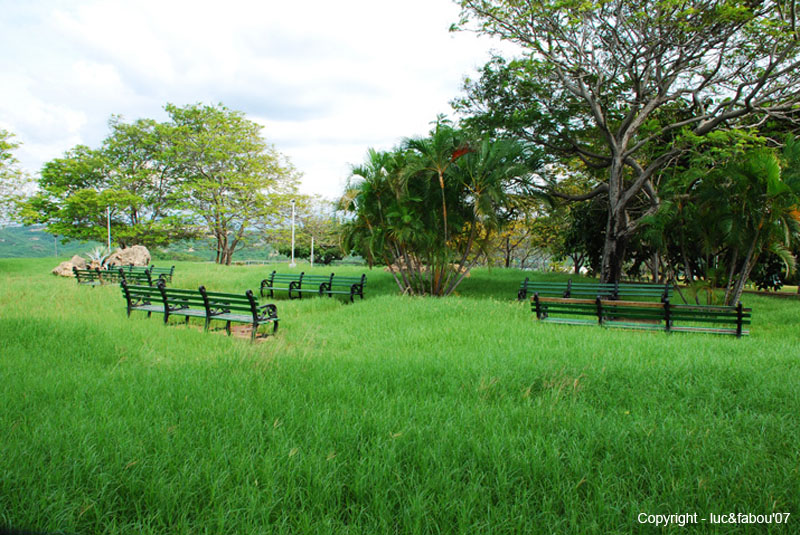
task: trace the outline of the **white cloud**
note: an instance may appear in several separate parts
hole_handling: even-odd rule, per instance
[[[5,98],[0,103],[0,124],[16,133],[25,145],[19,156],[23,164],[34,170],[78,143],[96,145],[106,136],[109,115],[120,114],[131,120],[141,117],[163,118],[164,103],[222,102],[265,125],[265,136],[304,173],[303,190],[333,197],[339,194],[347,176],[348,164],[360,162],[368,147],[388,148],[407,136],[423,135],[437,114],[449,112],[448,101],[458,94],[462,78],[488,59],[487,50],[497,44],[470,34],[450,34],[447,27],[458,18],[458,7],[448,0],[360,0],[287,2],[234,0],[229,2],[92,0],[75,3],[55,0],[13,6],[0,23],[0,47],[14,52],[0,57],[0,90]]]

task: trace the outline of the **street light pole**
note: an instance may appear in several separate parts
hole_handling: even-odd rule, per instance
[[[295,200],[293,199],[291,200],[292,210],[292,217],[291,240],[291,259],[289,267],[296,267],[295,258]]]
[[[110,215],[110,206],[107,206],[107,233],[108,239],[107,246],[109,255],[111,251],[111,236]]]

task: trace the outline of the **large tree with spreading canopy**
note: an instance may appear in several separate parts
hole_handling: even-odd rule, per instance
[[[603,281],[619,280],[628,242],[646,218],[657,210],[660,202],[656,181],[661,170],[683,152],[682,135],[699,136],[736,125],[755,125],[769,117],[791,117],[800,101],[800,61],[795,3],[791,1],[698,0],[687,2],[672,0],[615,0],[605,1],[563,0],[460,0],[462,19],[459,26],[515,42],[529,51],[529,57],[515,66],[527,73],[527,101],[502,88],[487,101],[486,85],[474,84],[461,109],[480,113],[506,107],[506,126],[524,132],[527,138],[560,155],[581,160],[583,167],[601,177],[595,189],[576,199],[607,195],[608,207],[601,277]],[[649,208],[631,213],[630,206],[645,199]],[[519,87],[518,79],[511,78],[507,87]],[[557,187],[549,187],[553,194],[560,195]]]

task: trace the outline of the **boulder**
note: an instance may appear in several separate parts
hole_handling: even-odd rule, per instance
[[[73,277],[73,267],[80,269],[87,269],[87,263],[82,257],[75,255],[68,261],[63,262],[51,271],[52,274],[64,277]]]
[[[123,249],[119,249],[110,255],[105,262],[106,266],[110,265],[123,266],[131,265],[138,266],[149,266],[151,259],[151,255],[146,247],[138,245]]]

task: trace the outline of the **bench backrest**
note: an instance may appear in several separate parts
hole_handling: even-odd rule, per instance
[[[330,287],[339,286],[350,287],[356,285],[363,287],[366,282],[366,275],[362,274],[360,277],[356,276],[336,276],[333,274],[331,274]]]
[[[532,293],[538,293],[543,297],[590,298],[632,299],[643,298],[651,298],[670,299],[672,295],[672,287],[668,284],[626,283],[574,282],[570,279],[566,282],[548,282],[530,281],[527,277],[520,285],[517,296],[521,299]]]
[[[177,308],[194,308],[205,309],[205,303],[202,294],[197,290],[174,288],[167,288],[163,280],[159,280],[157,286],[165,306],[171,310]]]
[[[729,325],[736,330],[735,334],[740,337],[743,333],[743,327],[751,323],[752,309],[743,307],[740,302],[735,306],[673,305],[667,299],[657,302],[628,301],[599,299],[584,299],[541,297],[536,293],[532,301],[532,310],[539,320],[552,313],[557,314],[596,316],[598,323],[602,324],[606,321],[624,320],[633,321],[665,321],[665,331],[672,331],[674,322]],[[680,330],[692,330],[691,326],[681,326]]]
[[[137,284],[138,283],[147,283],[148,285],[152,285],[153,281],[149,270],[128,272],[122,268],[118,268],[115,274],[109,270],[108,274],[112,275],[112,280],[123,280]]]
[[[271,286],[277,283],[286,283],[302,281],[304,274],[303,272],[296,274],[294,273],[290,274],[278,273],[275,271],[273,271],[268,279],[265,279]]]
[[[124,278],[120,283],[123,296],[126,300],[129,311],[138,303],[147,304],[163,304],[162,294],[159,287],[147,285],[141,285],[129,284]]]
[[[222,313],[229,313],[236,312],[251,313],[255,322],[258,318],[258,304],[251,290],[247,290],[244,295],[219,292],[209,292],[201,285],[198,291],[201,295],[208,315],[212,315]]]
[[[76,279],[78,283],[91,282],[98,281],[103,282],[103,273],[98,268],[90,269],[79,269],[73,266],[73,272]]]

